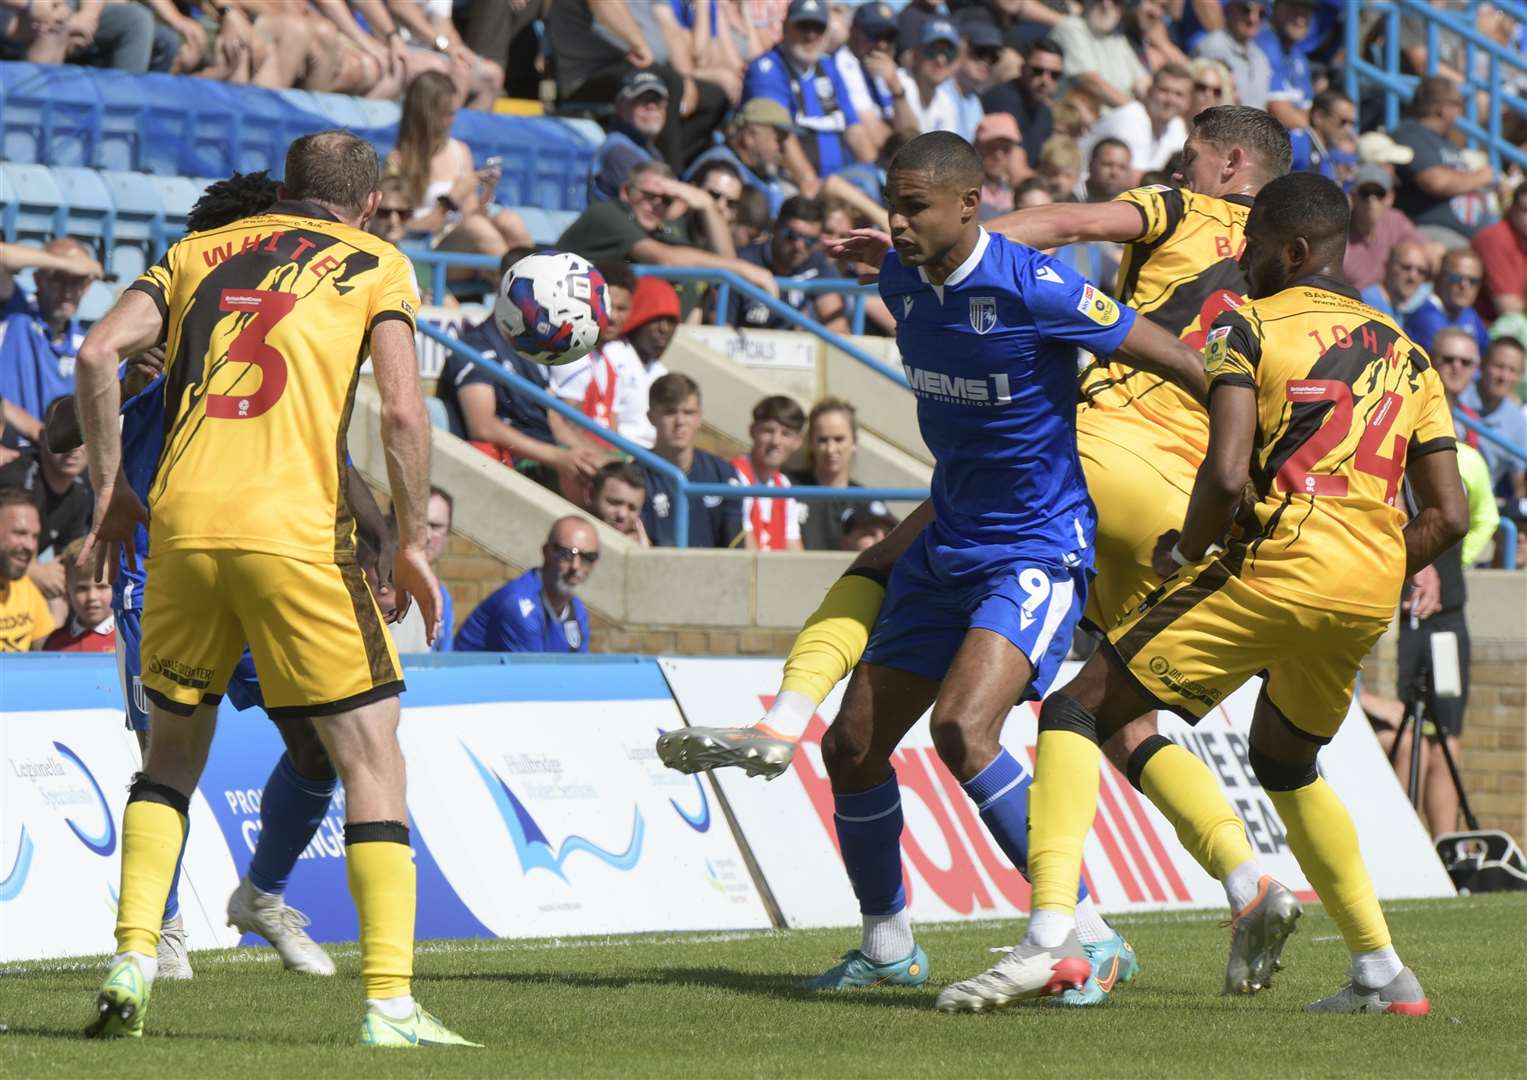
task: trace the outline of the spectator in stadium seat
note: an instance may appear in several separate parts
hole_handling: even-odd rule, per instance
[[[744,190],[744,186],[740,171],[732,162],[718,158],[707,162],[695,171],[692,181],[713,199],[723,221],[732,233],[734,250],[738,248],[735,235],[739,207]]]
[[[986,116],[978,127],[974,144],[982,159],[984,179],[979,217],[984,221],[1014,209],[1014,185],[1030,176],[1017,122],[1009,113],[995,112]]]
[[[558,95],[562,102],[608,102],[614,99],[623,80],[634,70],[650,71],[666,83],[671,107],[657,143],[663,158],[676,173],[704,149],[728,106],[724,89],[701,79],[681,75],[667,60],[667,48],[656,25],[650,23],[651,3],[615,0],[557,0],[544,10],[544,24],[555,60]]]
[[[920,41],[926,24],[932,19],[946,17],[948,12],[943,0],[909,0],[897,16],[898,35],[900,47],[910,51],[916,43]]]
[[[1344,185],[1352,178],[1358,163],[1356,132],[1356,106],[1346,95],[1334,90],[1326,90],[1315,96],[1310,108],[1310,122],[1308,127],[1288,130],[1293,152],[1291,171],[1314,171]]]
[[[1038,168],[1040,149],[1054,132],[1054,119],[1051,106],[1064,71],[1064,58],[1060,47],[1048,38],[1042,38],[1029,45],[1020,75],[989,90],[982,97],[982,104],[988,116],[997,113],[1006,113],[1013,116],[1019,128],[1029,168]]]
[[[448,76],[438,72],[424,72],[409,85],[403,101],[397,147],[386,159],[385,172],[403,178],[415,209],[408,229],[428,234],[435,249],[501,256],[511,249],[530,246],[530,234],[523,220],[514,212],[491,205],[501,174],[501,165],[494,163],[476,169],[468,144],[449,135],[456,113],[455,92]],[[476,273],[496,286],[497,278],[492,271],[459,271],[453,276],[470,277]]]
[[[775,292],[772,276],[734,257],[730,232],[709,194],[694,185],[678,181],[664,162],[648,161],[634,165],[616,200],[592,204],[561,234],[556,247],[579,254],[593,263],[624,259],[644,263],[732,270],[761,288]],[[694,246],[686,212],[695,213],[703,223],[708,247]]]
[[[1136,55],[1124,31],[1122,23],[1123,6],[1120,0],[1083,0],[1082,14],[1065,19],[1054,28],[1051,37],[1061,48],[1065,59],[1064,72],[1070,83],[1085,89],[1109,107],[1121,106],[1146,89],[1150,75]]]
[[[982,15],[963,20],[958,24],[964,39],[962,57],[954,78],[960,108],[959,133],[969,141],[974,141],[975,132],[986,113],[980,95],[994,85],[995,74],[1002,62],[1004,40],[1001,32],[992,21]]]
[[[854,507],[848,511],[842,522],[842,533],[839,545],[840,550],[851,552],[861,552],[883,540],[898,525],[898,520],[883,502],[877,500]]]
[[[1480,230],[1471,240],[1471,244],[1484,263],[1484,283],[1478,303],[1480,313],[1490,322],[1502,315],[1527,310],[1527,180],[1517,184],[1502,220]]]
[[[652,71],[633,70],[623,81],[615,99],[615,117],[608,134],[591,161],[588,194],[589,203],[616,199],[632,168],[640,162],[654,160],[657,156],[656,140],[665,125],[669,104],[667,85]]]
[[[28,571],[36,555],[40,521],[37,507],[29,494],[15,489],[0,489],[0,652],[26,652],[38,647],[57,625],[46,601],[28,575]]]
[[[441,488],[432,484],[426,510],[427,536],[426,556],[432,569],[436,570],[438,580],[438,563],[446,551],[453,522],[454,501],[451,495]],[[430,651],[447,652],[454,650],[454,601],[444,582],[440,580],[441,606],[441,630]]]
[[[1119,138],[1107,137],[1094,144],[1089,155],[1089,165],[1085,188],[1086,202],[1107,202],[1134,186],[1139,174],[1134,167],[1129,145]]]
[[[1363,165],[1355,174],[1350,195],[1351,211],[1347,246],[1343,266],[1344,276],[1359,291],[1382,281],[1391,250],[1399,243],[1424,244],[1421,235],[1407,218],[1393,207],[1394,183],[1391,171],[1382,165]]]
[[[960,92],[954,77],[961,61],[962,45],[959,30],[950,19],[939,17],[924,23],[921,37],[910,52],[910,64],[899,71],[900,86],[906,94],[909,107],[916,119],[916,132],[923,133],[938,130],[952,131],[968,139],[973,136],[973,128],[968,133],[960,129],[964,119]]]
[[[1483,354],[1479,378],[1459,394],[1459,401],[1477,414],[1482,425],[1516,448],[1527,448],[1527,414],[1514,395],[1524,373],[1524,347],[1522,342],[1511,336],[1500,336],[1491,341]],[[1522,463],[1494,443],[1481,440],[1479,449],[1489,466],[1492,486],[1497,497],[1512,502],[1527,496]]]
[[[33,63],[56,64],[68,63],[115,69],[134,74],[148,72],[154,41],[154,18],[144,6],[119,0],[66,3],[61,0],[34,0],[30,3],[0,5],[0,60],[24,59]]]
[[[1432,337],[1444,325],[1462,326],[1474,333],[1482,356],[1489,345],[1488,331],[1475,308],[1483,278],[1483,262],[1471,248],[1464,247],[1449,251],[1443,258],[1432,297],[1406,317],[1404,324],[1407,335],[1418,345],[1429,351]]]
[[[1316,0],[1274,0],[1269,19],[1257,38],[1257,43],[1269,60],[1271,72],[1266,110],[1290,130],[1308,127],[1313,94],[1313,81],[1308,58],[1301,46],[1311,30]]]
[[[817,402],[810,411],[807,422],[806,449],[807,468],[790,474],[795,484],[849,489],[860,487],[851,477],[857,446],[857,420],[854,406],[840,398],[826,397]],[[850,511],[864,502],[845,497],[800,503],[801,534],[804,547],[809,550],[839,550],[843,521]]]
[[[1131,101],[1107,113],[1089,132],[1082,145],[1085,153],[1108,139],[1120,142],[1127,149],[1129,174],[1125,189],[1138,185],[1140,175],[1145,171],[1161,169],[1184,145],[1188,131],[1184,116],[1193,88],[1193,74],[1185,65],[1171,63],[1156,71],[1143,100]]]
[[[78,564],[77,557],[83,541],[78,539],[62,553],[58,561],[65,567],[68,616],[44,641],[41,650],[51,652],[113,653],[116,646],[116,630],[111,606],[112,586],[109,582],[96,580],[88,568]]]
[[[778,278],[814,279],[831,277],[835,271],[821,248],[823,209],[818,201],[797,195],[785,202],[768,240],[744,249],[738,254],[740,258],[763,268]],[[836,293],[811,293],[795,288],[782,288],[778,294],[781,301],[839,333],[848,333],[848,326],[842,296]],[[734,293],[727,321],[729,325],[757,329],[789,329],[792,323],[763,304]]]
[[[858,115],[832,59],[826,55],[828,14],[825,0],[791,0],[778,45],[749,64],[744,85],[744,100],[765,96],[788,109],[797,133],[787,136],[782,147],[783,164],[800,190],[814,195],[818,181],[855,162],[875,161],[878,152],[858,122]]]
[[[609,462],[596,473],[591,488],[590,510],[601,520],[642,548],[651,546],[641,521],[642,510],[646,500],[646,475],[641,467],[632,462]]]
[[[405,77],[411,76],[417,65],[439,64],[452,79],[467,108],[489,110],[504,88],[505,72],[501,62],[475,50],[464,41],[453,20],[451,0],[385,0],[385,13],[376,13],[374,1],[363,14],[370,20],[374,16],[378,23],[369,27],[372,33],[383,37],[390,52],[405,67]],[[405,40],[409,47],[406,52],[399,48]]]
[[[1064,135],[1052,135],[1042,148],[1037,173],[1056,202],[1078,202],[1076,193],[1080,182],[1082,154],[1074,140]]]
[[[42,249],[15,243],[0,244],[0,397],[5,403],[5,427],[8,433],[37,441],[46,409],[55,398],[74,392],[73,361],[85,334],[75,317],[80,301],[90,284],[103,276],[104,271],[82,243],[69,237],[52,240]],[[18,287],[13,273],[34,267],[35,295],[30,297]]]
[[[1271,60],[1256,40],[1264,27],[1268,6],[1267,0],[1228,0],[1224,7],[1224,28],[1207,33],[1198,42],[1194,50],[1196,56],[1212,59],[1224,64],[1231,73],[1237,98],[1240,104],[1260,109],[1267,109],[1272,78]]]
[[[769,197],[760,189],[753,187],[745,187],[739,202],[736,221],[733,227],[734,245],[739,249],[757,243],[766,238],[772,225]]]
[[[1462,115],[1463,98],[1456,84],[1443,76],[1422,77],[1411,102],[1411,116],[1392,133],[1396,141],[1414,151],[1413,161],[1398,166],[1399,186],[1395,206],[1413,220],[1427,240],[1448,249],[1466,246],[1484,220],[1486,195],[1496,182],[1495,171],[1486,163],[1474,168],[1465,153],[1454,146],[1449,137]]]
[[[700,388],[690,377],[679,373],[667,373],[651,385],[649,417],[656,431],[654,451],[696,483],[737,483],[737,472],[724,460],[693,445],[703,423]],[[740,500],[711,496],[689,496],[688,547],[730,548],[741,539],[743,524]],[[676,485],[663,473],[649,468],[645,469],[647,499],[642,511],[643,527],[654,546],[677,546],[675,507],[679,494]]]
[[[1194,88],[1186,115],[1190,118],[1195,117],[1204,110],[1215,106],[1237,104],[1235,85],[1229,68],[1221,61],[1205,57],[1198,57],[1190,61],[1189,67],[1194,77]]]
[[[1166,0],[1128,0],[1125,6],[1124,30],[1136,56],[1147,71],[1154,74],[1167,64],[1188,65],[1188,58],[1173,40]]]
[[[700,154],[685,173],[685,179],[695,183],[703,169],[713,161],[722,160],[736,167],[745,186],[763,191],[768,197],[771,217],[788,196],[794,193],[794,186],[783,178],[780,171],[783,143],[793,129],[790,113],[785,106],[767,96],[746,100],[728,123],[725,139]]]
[[[94,500],[86,476],[87,462],[83,446],[61,453],[53,453],[43,441],[22,450],[16,459],[0,469],[0,487],[22,490],[30,495],[38,506],[41,517],[36,556],[27,572],[49,602],[56,623],[62,621],[67,611],[67,587],[61,553],[74,541],[85,536],[89,529]]]
[[[807,415],[795,401],[785,395],[770,395],[755,405],[749,430],[751,445],[749,453],[736,456],[731,462],[742,483],[789,489],[791,481],[781,469],[800,447]],[[751,550],[802,550],[798,503],[787,497],[762,499],[750,497],[743,500],[742,511],[744,546]]]
[[[591,522],[573,514],[555,521],[541,550],[543,563],[491,593],[467,618],[456,635],[455,652],[584,653],[589,652],[589,627],[587,611],[577,592],[590,577],[600,556],[598,535]]]
[[[1363,301],[1402,324],[1407,316],[1429,300],[1433,289],[1429,281],[1430,267],[1426,246],[1420,243],[1401,241],[1390,249],[1383,280],[1360,291]]]
[[[873,0],[855,9],[847,42],[834,54],[833,59],[866,137],[878,154],[895,131],[918,131],[917,117],[910,107],[908,93],[902,84],[896,61],[899,33],[895,11],[882,0]]]

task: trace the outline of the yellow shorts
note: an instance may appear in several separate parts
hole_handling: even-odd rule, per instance
[[[255,661],[267,713],[275,718],[331,715],[403,692],[404,686],[396,650],[361,569],[355,565],[313,564],[277,555],[227,550],[173,551],[148,558],[141,649],[142,685],[151,701],[172,712],[188,716],[199,704],[219,702],[247,643]]]
[[[1095,552],[1095,574],[1084,615],[1087,624],[1104,632],[1131,613],[1146,594],[1162,582],[1152,567],[1152,555],[1161,533],[1182,528],[1195,474],[1179,455],[1163,452],[1146,456],[1084,431],[1078,435],[1078,451],[1098,519]]]
[[[1194,723],[1254,675],[1266,675],[1265,694],[1297,734],[1322,745],[1334,737],[1349,709],[1356,675],[1367,653],[1389,625],[1385,619],[1285,602],[1255,589],[1235,575],[1235,553],[1187,567],[1148,596],[1130,617],[1109,631],[1108,640],[1114,654],[1150,699]]]

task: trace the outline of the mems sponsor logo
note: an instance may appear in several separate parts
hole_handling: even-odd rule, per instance
[[[977,406],[989,406],[1009,403],[1012,399],[1008,377],[1005,373],[979,377],[954,376],[946,373],[917,368],[904,363],[904,370],[911,388],[920,396],[940,401]]]

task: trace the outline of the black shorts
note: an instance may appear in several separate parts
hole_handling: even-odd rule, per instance
[[[1470,641],[1464,613],[1460,610],[1435,614],[1413,631],[1402,612],[1398,646],[1397,696],[1408,705],[1415,695],[1414,686],[1418,677],[1424,677],[1426,685],[1426,703],[1430,717],[1440,731],[1455,737],[1461,734],[1470,685]],[[1460,697],[1439,699],[1435,696],[1430,672],[1432,634],[1442,631],[1452,631],[1457,635],[1461,689]]]

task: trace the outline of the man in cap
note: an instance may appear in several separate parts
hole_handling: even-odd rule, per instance
[[[1414,152],[1412,161],[1399,166],[1396,206],[1416,223],[1428,242],[1451,248],[1465,246],[1486,217],[1485,195],[1495,182],[1495,171],[1486,163],[1472,165],[1465,153],[1454,146],[1448,136],[1463,114],[1463,97],[1456,84],[1442,75],[1421,78],[1412,100],[1412,115],[1393,132],[1396,141]]]
[[[994,112],[985,116],[977,127],[974,144],[982,159],[984,176],[981,207],[977,216],[984,221],[1014,209],[1013,187],[1032,173],[1023,150],[1023,141],[1016,119],[1004,112]]]
[[[1383,280],[1390,253],[1400,243],[1423,244],[1422,237],[1407,217],[1393,208],[1394,182],[1391,171],[1386,165],[1362,165],[1356,172],[1349,198],[1352,206],[1343,270],[1349,282],[1360,291]]]
[[[733,116],[726,130],[725,139],[704,152],[691,164],[685,175],[686,180],[696,180],[707,165],[716,160],[727,161],[736,167],[745,186],[759,189],[768,196],[771,216],[794,191],[794,187],[783,179],[780,171],[784,142],[793,131],[790,111],[772,98],[756,97],[745,101]]]
[[[918,129],[917,117],[908,104],[908,95],[901,83],[896,61],[899,33],[895,11],[882,0],[873,0],[855,9],[847,41],[833,58],[866,136],[878,152],[883,149],[893,132],[916,133]]]
[[[1210,32],[1200,39],[1195,49],[1195,55],[1219,61],[1225,64],[1231,72],[1239,103],[1254,108],[1267,109],[1272,76],[1271,61],[1257,40],[1265,21],[1268,5],[1266,0],[1224,0],[1225,26],[1221,29]]]
[[[590,203],[615,199],[632,168],[640,162],[659,157],[656,140],[666,123],[669,105],[669,92],[666,84],[655,72],[637,69],[625,76],[615,100],[615,120],[604,143],[599,147],[591,163],[588,197]]]
[[[974,130],[960,131],[962,111],[959,91],[953,79],[961,56],[961,36],[954,23],[947,18],[935,18],[924,23],[921,37],[910,54],[910,65],[900,71],[901,86],[906,92],[911,111],[916,115],[918,133],[943,130],[957,133],[968,140],[974,136]]]
[[[826,55],[828,12],[825,0],[791,0],[778,45],[749,64],[744,83],[743,100],[765,96],[787,108],[796,132],[784,139],[782,161],[803,192],[815,193],[818,177],[827,177],[853,163],[874,161],[878,153],[859,123],[858,114],[833,60]]]

